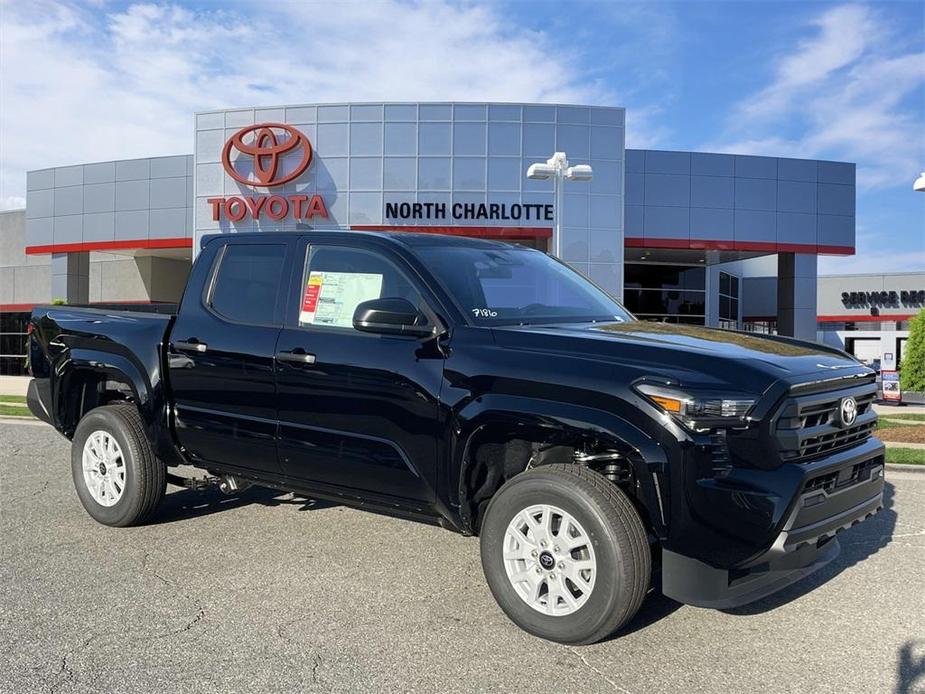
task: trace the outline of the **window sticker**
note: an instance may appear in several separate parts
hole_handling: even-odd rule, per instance
[[[362,302],[380,297],[383,278],[383,274],[367,273],[353,273],[318,271],[311,271],[304,290],[299,321],[301,325],[324,325],[338,327],[352,327],[354,310]]]

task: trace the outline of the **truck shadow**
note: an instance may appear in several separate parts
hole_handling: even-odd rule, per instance
[[[291,493],[264,487],[255,486],[229,497],[215,488],[208,488],[203,490],[183,489],[166,494],[150,524],[154,525],[185,521],[255,504],[271,507],[297,506],[301,512],[336,507],[336,503],[298,496]]]
[[[924,691],[916,686],[920,683],[925,684],[925,640],[909,640],[900,649],[897,662],[897,681],[895,694],[913,694],[917,691]],[[924,654],[918,657],[914,651],[918,648]]]
[[[883,509],[873,517],[838,534],[841,550],[839,556],[816,572],[778,592],[758,601],[738,608],[723,610],[726,614],[744,616],[764,613],[782,606],[805,595],[831,580],[841,573],[875,554],[890,543],[895,529],[897,517],[894,507],[895,486],[887,481],[884,486]]]
[[[653,583],[647,596],[635,617],[623,628],[606,638],[603,642],[621,638],[637,631],[643,630],[667,617],[682,607],[684,605],[663,595],[661,589],[661,572],[653,574]]]

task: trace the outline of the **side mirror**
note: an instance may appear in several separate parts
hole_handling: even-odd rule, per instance
[[[425,316],[407,300],[402,298],[380,298],[362,302],[356,307],[353,318],[353,327],[357,330],[370,333],[419,337],[428,337],[436,334],[435,327],[427,324]]]

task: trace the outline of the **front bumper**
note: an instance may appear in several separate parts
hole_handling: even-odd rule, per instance
[[[883,504],[883,445],[874,438],[863,444],[815,465],[809,466],[798,493],[791,504],[770,546],[757,556],[728,569],[719,568],[667,548],[663,550],[663,593],[671,598],[690,605],[723,609],[744,605],[771,594],[819,569],[838,555],[839,546],[836,534],[878,512]]]

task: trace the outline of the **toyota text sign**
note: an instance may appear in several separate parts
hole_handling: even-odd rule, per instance
[[[312,162],[313,150],[309,139],[300,131],[291,125],[280,123],[263,123],[245,127],[233,134],[224,144],[221,157],[223,167],[228,176],[240,184],[257,189],[278,186],[295,180],[305,172]],[[257,194],[208,198],[207,202],[212,206],[212,218],[217,221],[224,218],[232,222],[239,222],[249,217],[256,220],[265,215],[273,220],[280,221],[290,216],[296,219],[328,218],[328,213],[323,198],[316,194]]]

